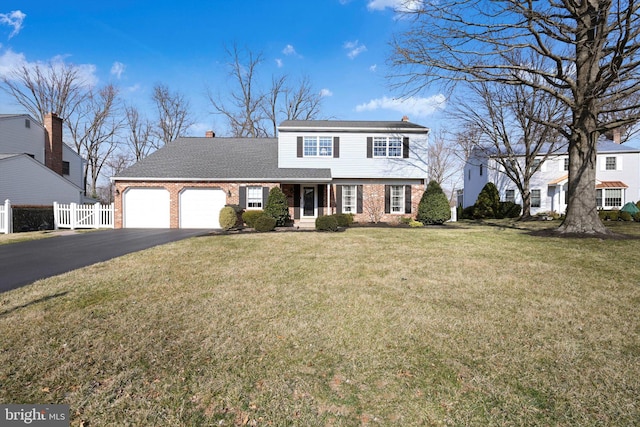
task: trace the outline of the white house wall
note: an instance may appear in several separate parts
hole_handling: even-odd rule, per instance
[[[9,199],[13,205],[51,205],[55,201],[62,203],[68,203],[73,202],[78,203],[82,202],[81,189],[35,160],[28,156],[22,155],[0,160],[0,200]]]
[[[0,117],[0,153],[15,154],[28,154],[33,156],[35,160],[44,163],[44,128],[34,120],[25,115],[16,116]],[[27,119],[29,122],[29,127],[25,127]]]
[[[84,184],[83,175],[83,163],[85,162],[72,148],[65,144],[63,144],[63,161],[69,162],[69,175],[64,175],[64,177],[80,188],[83,188]]]
[[[364,132],[360,133],[334,132],[281,132],[278,138],[278,164],[280,168],[331,168],[332,178],[389,178],[398,177],[420,179],[426,178],[426,154],[427,136],[423,135],[391,133],[387,134],[376,133],[368,134]],[[399,158],[367,158],[367,136],[392,136],[409,137],[410,155],[409,159]],[[339,137],[339,158],[327,157],[297,157],[297,138],[305,136],[322,136]]]

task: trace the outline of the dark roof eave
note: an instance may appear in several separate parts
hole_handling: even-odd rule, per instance
[[[278,177],[226,178],[213,178],[209,177],[205,178],[188,178],[182,177],[178,178],[166,177],[137,177],[118,176],[109,178],[112,182],[121,181],[144,182],[285,182],[289,183],[298,182],[332,182],[332,177]]]

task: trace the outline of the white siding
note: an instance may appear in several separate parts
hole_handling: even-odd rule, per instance
[[[33,155],[35,159],[41,163],[44,163],[44,151],[45,137],[44,128],[37,122],[26,115],[19,115],[21,116],[0,117],[0,153],[15,154],[26,154]],[[25,120],[29,120],[30,124],[29,128],[26,127]]]
[[[280,168],[331,168],[332,178],[426,178],[426,166],[422,159],[426,159],[427,135],[389,133],[385,134],[350,133],[344,132],[280,132],[278,139],[278,159]],[[368,136],[392,136],[409,137],[411,153],[409,159],[399,158],[367,158],[367,140]],[[339,137],[339,158],[327,157],[297,157],[297,139],[301,136],[324,136]],[[420,158],[416,155],[415,150],[422,152]]]
[[[52,205],[54,201],[65,203],[73,202],[78,203],[82,202],[82,193],[81,189],[25,154],[0,160],[0,200],[9,199],[13,205]]]
[[[63,144],[63,161],[69,162],[69,175],[64,175],[64,177],[80,188],[84,187],[83,176],[83,165],[84,161],[72,148],[65,144]]]

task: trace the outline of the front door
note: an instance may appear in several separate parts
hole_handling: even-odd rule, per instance
[[[315,217],[315,212],[316,198],[315,187],[303,187],[302,202],[303,207],[302,211],[302,217]]]

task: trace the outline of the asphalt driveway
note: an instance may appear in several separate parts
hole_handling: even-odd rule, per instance
[[[32,283],[37,280],[63,273],[99,262],[105,261],[122,255],[190,237],[207,234],[209,230],[161,229],[117,229],[113,230],[104,230],[60,236],[36,240],[0,245],[0,293]]]

